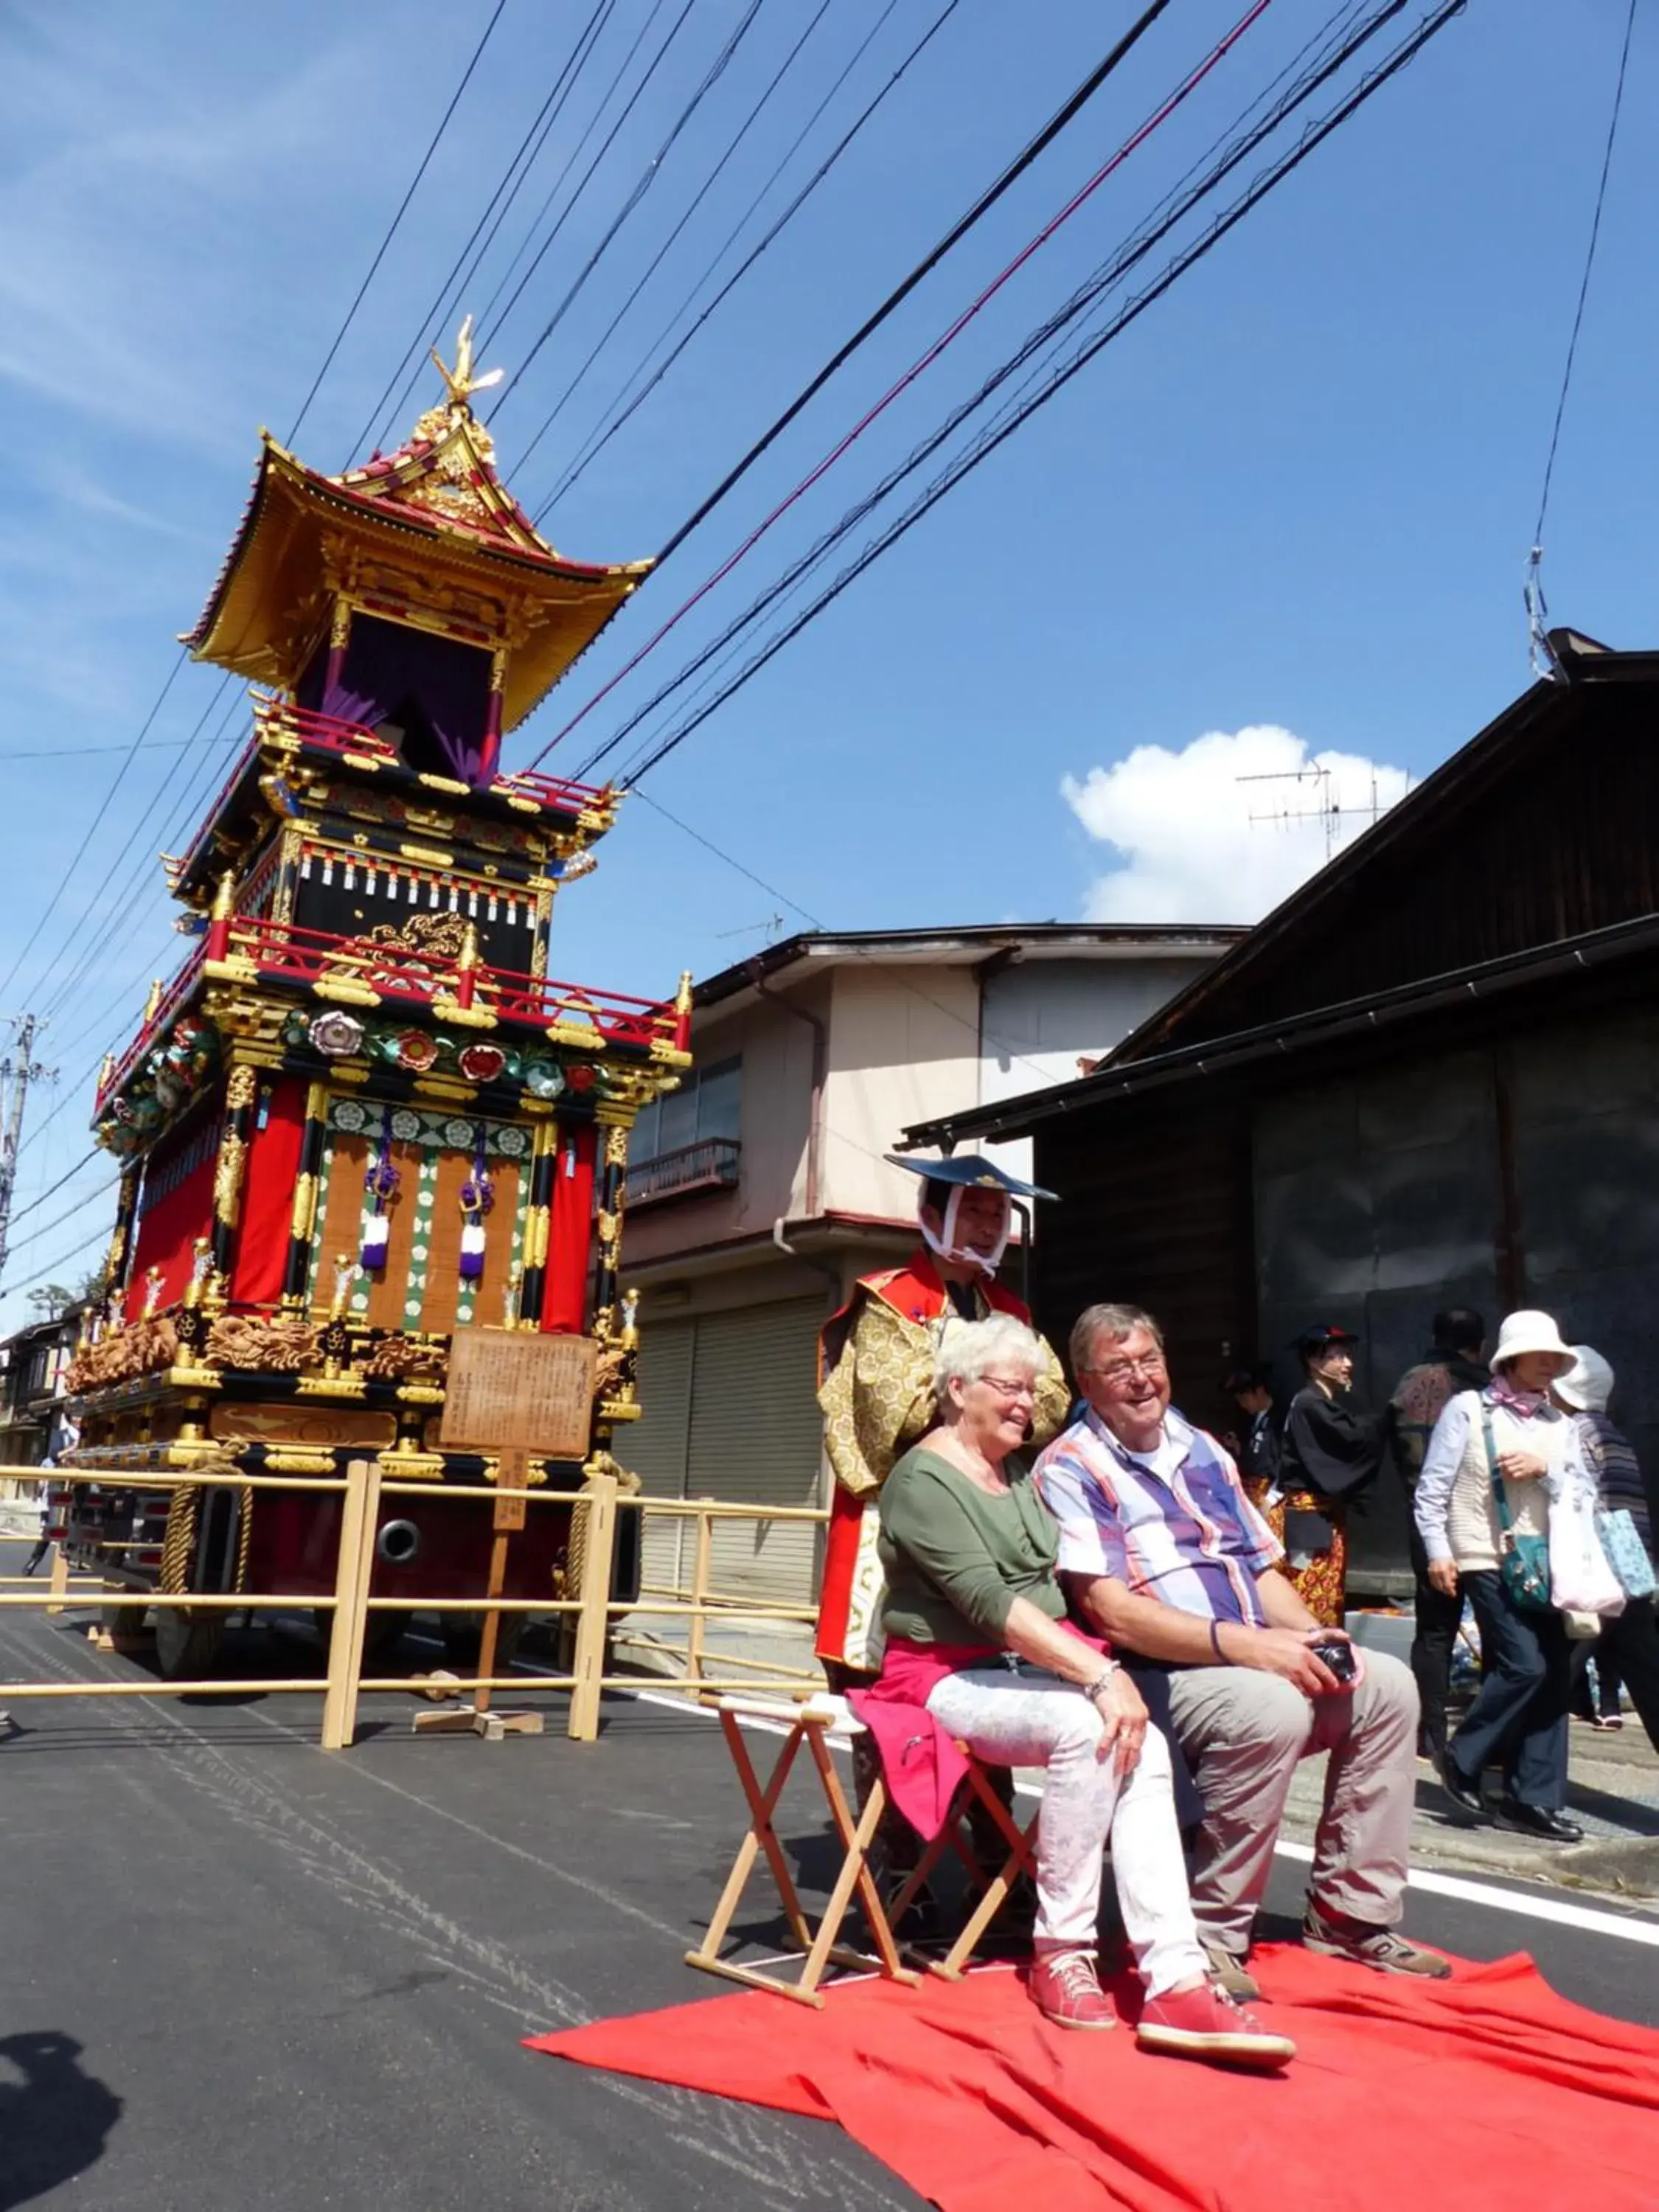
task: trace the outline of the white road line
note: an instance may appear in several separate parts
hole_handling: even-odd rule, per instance
[[[1408,1887],[1422,1893],[1645,1946],[1659,1948],[1659,1920],[1630,1917],[1567,1900],[1501,1890],[1468,1878],[1415,1869],[1408,1874]],[[609,1693],[710,1720],[717,1717],[709,1708],[692,1705],[684,1697],[646,1691],[621,1691]],[[1312,1862],[1312,1847],[1292,1840],[1281,1840],[1275,1847],[1277,1856],[1301,1863]],[[783,1724],[743,1717],[744,1730],[781,1735],[788,1733]],[[1042,1793],[1034,1784],[1016,1784],[1018,1795],[1036,1797]],[[827,1740],[838,1748],[848,1748],[847,1741],[831,1735]]]

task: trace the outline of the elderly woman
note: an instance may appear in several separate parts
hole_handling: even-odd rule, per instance
[[[939,1423],[896,1463],[881,1492],[881,1557],[887,1580],[884,1670],[876,1689],[853,1700],[878,1737],[896,1802],[915,1819],[919,1794],[937,1832],[947,1790],[918,1791],[918,1765],[946,1763],[957,1743],[987,1763],[1047,1769],[1036,1846],[1037,1908],[1030,1994],[1048,2019],[1070,2029],[1110,2029],[1116,2015],[1097,1978],[1095,1955],[1103,1850],[1109,1838],[1122,1919],[1146,1993],[1136,2033],[1142,2046],[1181,2055],[1277,2067],[1294,2049],[1211,1984],[1189,1905],[1174,1804],[1170,1753],[1133,1683],[1101,1645],[1069,1626],[1056,1571],[1057,1532],[1018,1458],[1046,1353],[1040,1340],[1014,1319],[998,1316],[945,1328],[934,1367]],[[905,1719],[924,1707],[921,1739]]]
[[[1547,1574],[1542,1603],[1521,1603],[1504,1579],[1501,1564],[1517,1538],[1547,1538],[1550,1492],[1569,1480],[1589,1480],[1573,1420],[1551,1401],[1551,1388],[1577,1363],[1548,1314],[1524,1310],[1504,1319],[1487,1386],[1451,1396],[1433,1428],[1419,1480],[1414,1510],[1432,1586],[1446,1596],[1467,1595],[1479,1624],[1486,1671],[1476,1697],[1449,1744],[1441,1768],[1442,1786],[1464,1819],[1564,1843],[1579,1840],[1583,1830],[1562,1813],[1567,1776],[1572,1656],[1565,1622],[1548,1602]],[[1487,1761],[1502,1757],[1505,1791],[1493,1814],[1481,1796],[1480,1777]]]
[[[1553,1386],[1552,1395],[1573,1419],[1585,1462],[1596,1481],[1600,1503],[1604,1510],[1629,1512],[1634,1534],[1653,1565],[1659,1559],[1642,1471],[1631,1443],[1610,1417],[1607,1408],[1616,1378],[1610,1363],[1591,1346],[1575,1345],[1576,1366]],[[1624,1679],[1651,1743],[1659,1751],[1659,1623],[1653,1594],[1629,1598],[1621,1613],[1603,1619],[1595,1650],[1599,1671],[1605,1680]]]

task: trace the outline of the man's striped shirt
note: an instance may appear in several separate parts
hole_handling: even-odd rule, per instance
[[[1130,1453],[1087,1408],[1039,1455],[1034,1471],[1040,1493],[1060,1529],[1058,1570],[1121,1580],[1132,1593],[1200,1617],[1266,1625],[1255,1578],[1283,1557],[1282,1547],[1243,1490],[1234,1462],[1214,1439],[1170,1409],[1158,1449],[1151,1455]]]

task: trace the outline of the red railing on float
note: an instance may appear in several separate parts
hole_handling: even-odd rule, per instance
[[[483,965],[468,966],[434,953],[409,951],[258,917],[236,917],[228,925],[229,950],[254,962],[261,978],[310,986],[326,977],[354,977],[374,991],[384,1002],[428,1005],[438,996],[487,1010],[501,1021],[544,1030],[556,1024],[592,1030],[595,1048],[618,1047],[647,1050],[659,1044],[678,1048],[683,1022],[673,1005]]]
[[[105,1098],[119,1089],[149,1045],[171,1025],[172,1022],[196,987],[205,957],[205,945],[198,945],[164,990],[154,1011],[146,1018],[137,1036],[113,1064],[106,1079],[100,1079],[94,1096],[94,1111],[102,1105]]]

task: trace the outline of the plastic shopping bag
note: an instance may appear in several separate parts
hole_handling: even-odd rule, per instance
[[[1626,1595],[1608,1562],[1597,1530],[1594,1498],[1576,1483],[1550,1500],[1548,1535],[1552,1602],[1559,1610],[1610,1617],[1623,1611]]]

